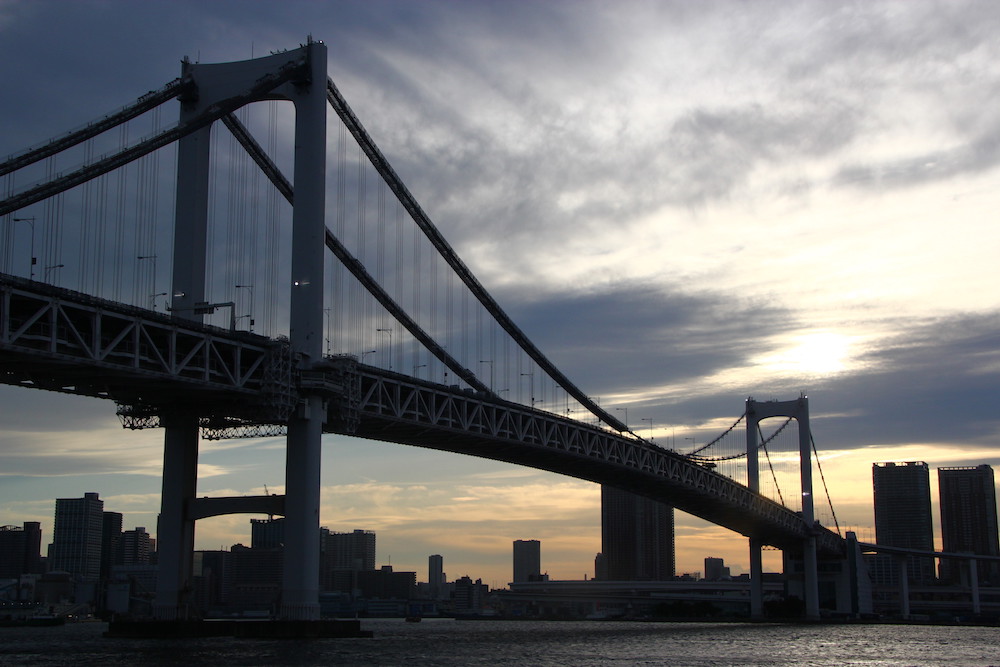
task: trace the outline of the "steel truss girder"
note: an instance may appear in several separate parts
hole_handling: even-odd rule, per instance
[[[799,514],[714,471],[646,441],[623,437],[610,431],[517,404],[497,400],[485,394],[427,383],[369,366],[358,366],[356,372],[359,378],[358,425],[351,435],[390,441],[521,464],[621,488],[650,497],[773,546],[793,552],[800,552],[803,539],[815,532],[821,552],[840,553],[843,549],[843,539],[824,528],[807,526]]]
[[[267,339],[250,334],[230,332],[7,275],[0,275],[0,382],[92,396],[146,406],[154,412],[163,407],[192,406],[205,415],[211,411],[210,401],[248,403],[269,389],[267,373],[280,346]]]

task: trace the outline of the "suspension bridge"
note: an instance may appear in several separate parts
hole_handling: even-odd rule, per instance
[[[326,47],[312,40],[298,48],[243,62],[217,64],[183,63],[181,77],[90,124],[8,157],[0,166],[0,236],[0,382],[13,385],[112,400],[126,428],[162,428],[165,434],[156,613],[162,620],[186,617],[195,521],[220,514],[266,512],[287,517],[282,615],[289,620],[317,618],[321,433],[337,433],[511,462],[622,488],[659,500],[750,538],[753,610],[760,613],[761,547],[773,546],[803,559],[806,614],[818,617],[817,557],[844,557],[845,541],[814,519],[812,475],[815,463],[806,397],[780,402],[748,401],[743,416],[722,435],[687,455],[640,436],[570,380],[532,343],[467,267],[405,186],[328,75]],[[284,496],[196,498],[199,440],[280,435],[288,438]],[[759,424],[774,417],[797,422],[798,442],[794,499],[761,491],[760,455],[776,481],[766,446],[785,426],[765,439]],[[182,109],[176,122],[163,121],[162,108],[176,99]]]

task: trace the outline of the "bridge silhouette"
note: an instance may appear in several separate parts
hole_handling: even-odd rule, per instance
[[[10,157],[0,166],[5,185],[0,211],[6,242],[5,273],[0,276],[0,380],[6,384],[112,400],[126,428],[164,428],[164,468],[158,544],[160,562],[155,612],[162,620],[186,617],[195,521],[218,514],[267,512],[286,516],[285,566],[281,615],[290,620],[318,618],[320,434],[337,433],[505,461],[614,486],[664,502],[750,538],[753,612],[761,613],[761,547],[773,546],[803,560],[806,615],[818,617],[817,557],[844,557],[845,540],[813,520],[808,399],[746,404],[745,483],[719,472],[706,456],[685,455],[639,436],[567,377],[524,334],[457,255],[390,165],[327,74],[326,47],[311,40],[297,49],[232,64],[183,64],[181,77],[88,125]],[[287,436],[285,496],[196,498],[198,440],[279,434]],[[254,177],[243,175],[224,197],[233,219],[255,218],[259,193],[247,184],[261,174],[284,204],[270,202],[261,214],[273,219],[280,206],[291,206],[291,239],[285,255],[262,257],[254,239],[275,240],[259,227],[240,227],[217,245],[212,201],[221,191],[212,160],[226,157],[216,138],[221,123],[243,153],[228,162],[251,161]],[[760,493],[758,423],[773,416],[798,420],[802,505],[787,506]],[[149,161],[166,147],[176,148],[169,290],[163,291],[154,219],[163,214],[142,209],[159,179]],[[263,146],[240,114],[253,103],[291,102],[294,107],[294,154],[280,164],[273,118],[271,146]],[[97,158],[91,142],[178,99],[180,119],[135,142],[123,138]],[[420,235],[410,250],[397,238],[393,256],[387,259],[387,195]],[[20,221],[31,225],[28,276],[14,275],[14,235]],[[70,288],[60,277],[72,259],[55,254],[66,228],[77,240],[77,283]],[[328,108],[339,121],[337,183],[328,184]],[[378,178],[379,189],[370,196],[367,172],[345,160],[347,136]],[[354,209],[330,211],[325,197],[330,188],[344,201],[349,186],[359,192]],[[41,166],[73,151],[84,152],[82,165],[63,171]],[[87,219],[122,215],[127,199],[136,217],[112,229],[102,221],[86,229]],[[39,268],[35,250],[37,221],[47,223],[47,255]],[[132,303],[121,297],[132,257]],[[92,201],[107,202],[109,189],[117,191],[118,205],[95,209]],[[136,194],[121,175],[128,168],[137,169]],[[55,213],[69,208],[77,218],[68,222]],[[420,281],[430,274],[430,288],[419,294]],[[215,277],[227,277],[222,299]],[[375,198],[377,216],[365,213]],[[366,236],[375,228],[375,250]]]

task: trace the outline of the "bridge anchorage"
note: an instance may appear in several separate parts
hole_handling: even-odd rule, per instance
[[[809,617],[820,615],[818,558],[848,559],[850,571],[858,568],[844,539],[813,521],[808,401],[746,402],[746,485],[717,472],[704,458],[679,453],[642,438],[593,401],[550,362],[501,309],[447,243],[397,175],[327,75],[325,45],[311,41],[297,49],[247,61],[217,64],[183,63],[181,77],[117,113],[0,164],[0,177],[43,159],[168,100],[180,100],[180,122],[114,154],[15,193],[0,202],[0,216],[8,216],[118,168],[174,141],[177,145],[171,284],[168,296],[168,312],[162,313],[33,280],[0,274],[0,382],[114,400],[125,428],[164,428],[164,462],[158,542],[159,566],[154,615],[163,620],[189,619],[195,521],[211,516],[241,512],[284,515],[286,535],[280,618],[291,621],[318,619],[320,449],[322,433],[339,433],[516,463],[630,490],[734,530],[750,539],[753,614],[762,613],[761,546],[778,547],[802,564],[800,590]],[[507,399],[494,383],[495,358],[459,357],[394,297],[326,223],[327,104],[428,243],[530,363],[530,404]],[[206,324],[213,306],[208,290],[212,130],[221,121],[278,193],[292,206],[290,268],[287,284],[287,336],[268,337],[236,329],[236,303],[229,302],[230,327]],[[287,436],[285,496],[196,498],[199,439],[279,435]],[[388,334],[387,368],[364,362],[367,354],[330,354],[325,265],[333,257],[394,321],[376,330]],[[759,493],[758,423],[776,415],[798,420],[802,498],[801,512]],[[284,100],[295,105],[293,183],[233,113],[258,100]],[[547,377],[597,422],[586,422],[537,407],[534,372]],[[394,362],[393,330],[403,334],[427,356],[412,358],[413,374],[402,373]],[[441,365],[444,383],[418,376],[424,358]],[[490,367],[488,384],[469,369],[477,361]]]

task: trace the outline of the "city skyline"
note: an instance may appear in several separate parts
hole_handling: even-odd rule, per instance
[[[874,461],[925,461],[933,468],[1000,463],[995,397],[1000,377],[995,212],[998,208],[1000,49],[994,38],[1000,18],[989,2],[874,2],[863,6],[816,3],[589,3],[386,2],[271,6],[265,3],[61,3],[40,1],[0,3],[0,55],[11,64],[0,76],[11,103],[0,110],[0,154],[8,154],[80,125],[177,77],[183,55],[205,63],[243,59],[304,43],[307,33],[328,43],[332,77],[409,187],[476,275],[560,369],[608,408],[622,408],[661,442],[706,442],[741,413],[745,399],[810,397],[813,429],[841,526],[875,537],[869,471]],[[452,576],[506,584],[511,540],[540,539],[551,578],[575,579],[591,573],[600,544],[600,486],[505,464],[335,436],[325,436],[322,523],[334,530],[371,530],[393,536],[379,551],[401,569],[421,571],[428,554],[442,554]],[[7,522],[38,521],[51,542],[52,499],[95,491],[131,525],[156,526],[163,433],[122,431],[111,404],[2,386],[5,426],[0,436],[0,513]],[[199,495],[244,495],[283,492],[283,438],[202,443]],[[677,513],[677,573],[700,570],[705,557],[723,557],[736,574],[748,565],[744,538]],[[239,515],[198,522],[197,548],[236,544],[250,517]],[[939,542],[937,484],[931,483],[936,538]]]

